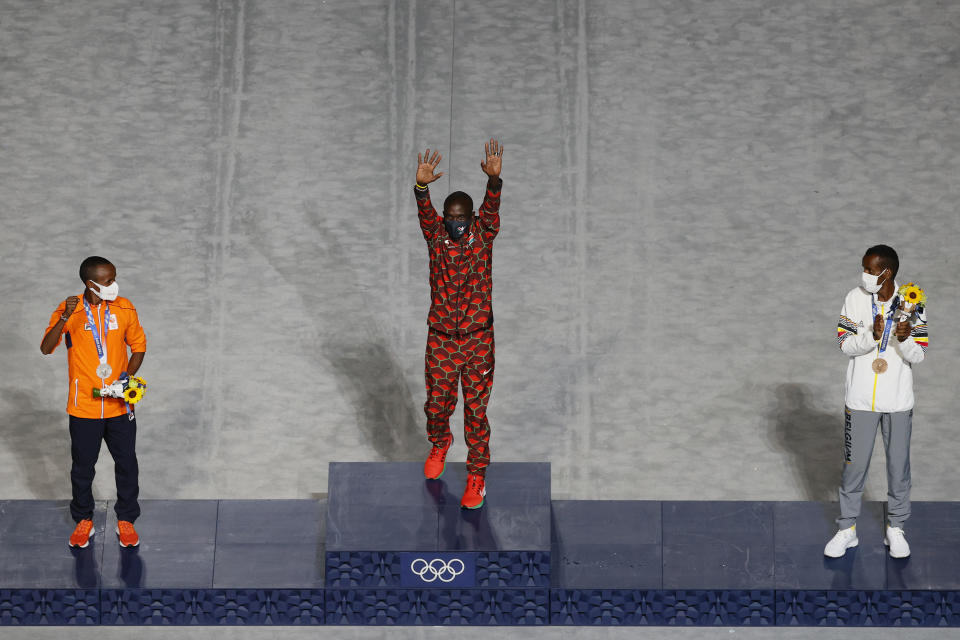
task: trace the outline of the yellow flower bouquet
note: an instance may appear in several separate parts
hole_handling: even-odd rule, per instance
[[[898,321],[903,321],[909,318],[918,307],[926,306],[926,292],[915,283],[911,282],[901,286],[898,290],[898,295],[902,301],[898,313]]]
[[[125,389],[123,394],[124,400],[130,404],[135,404],[141,400],[145,392],[147,386],[144,380],[138,377],[132,377],[128,379],[127,389]]]
[[[125,377],[99,389],[94,387],[93,392],[94,397],[102,398],[106,397],[122,399],[129,404],[136,404],[142,399],[145,393],[147,386],[144,380],[139,377]]]

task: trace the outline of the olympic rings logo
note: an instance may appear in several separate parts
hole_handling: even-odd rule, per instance
[[[465,565],[462,560],[455,558],[448,561],[438,558],[429,561],[419,558],[412,561],[409,569],[424,582],[429,583],[439,580],[444,583],[452,582],[455,578],[463,573],[465,569]]]

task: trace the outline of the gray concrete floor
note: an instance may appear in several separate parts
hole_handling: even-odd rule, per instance
[[[427,267],[411,190],[417,149],[440,148],[445,155],[435,197],[460,188],[480,197],[482,141],[494,135],[505,143],[503,227],[494,252],[498,371],[491,406],[493,460],[548,460],[556,498],[831,500],[838,475],[845,358],[836,350],[835,323],[842,297],[856,282],[860,255],[869,244],[888,242],[901,252],[902,280],[916,280],[930,292],[931,358],[916,368],[918,398],[913,441],[914,499],[951,500],[960,495],[953,440],[960,403],[956,390],[960,327],[958,182],[960,171],[960,4],[925,0],[787,1],[459,0],[262,1],[3,0],[0,18],[0,215],[0,322],[4,372],[0,380],[0,484],[3,498],[68,498],[64,354],[42,358],[37,344],[57,302],[80,291],[75,269],[87,254],[103,254],[117,263],[122,294],[137,304],[150,341],[143,374],[151,387],[139,413],[142,492],[144,498],[293,498],[324,494],[330,460],[415,460],[424,455],[422,363],[428,298]],[[760,637],[769,631],[657,630],[629,634]],[[881,500],[886,490],[878,451],[866,497]],[[95,489],[102,499],[113,492],[109,461],[102,462]],[[402,635],[427,638],[440,630],[409,630]],[[277,631],[229,631],[271,638]]]

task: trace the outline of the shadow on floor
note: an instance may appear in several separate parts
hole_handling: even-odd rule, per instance
[[[791,383],[777,385],[774,390],[775,402],[774,407],[768,415],[768,431],[771,441],[778,450],[786,453],[803,490],[805,499],[817,501],[836,501],[842,464],[843,420],[842,412],[826,413],[815,408],[809,388],[804,384]]]
[[[384,461],[407,461],[418,460],[425,455],[429,447],[419,416],[419,408],[415,403],[405,381],[403,371],[383,339],[374,339],[361,344],[347,345],[332,341],[324,346],[324,352],[329,360],[350,404],[356,413],[358,427]]]
[[[70,485],[69,474],[71,465],[68,417],[65,412],[42,408],[38,396],[20,389],[2,388],[0,396],[10,409],[0,417],[4,426],[1,432],[7,448],[15,457],[32,497],[38,499],[55,499],[70,495]],[[53,390],[61,392],[60,385],[55,385]]]

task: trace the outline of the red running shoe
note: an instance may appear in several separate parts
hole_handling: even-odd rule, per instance
[[[485,495],[485,478],[478,474],[469,473],[464,494],[461,501],[461,507],[468,509],[477,509],[483,506]]]
[[[139,537],[132,523],[128,521],[119,520],[116,530],[120,546],[125,547],[134,547],[138,546],[140,542]]]
[[[89,544],[90,539],[96,533],[91,519],[85,519],[78,522],[69,540],[69,546],[77,548],[86,548]]]
[[[433,446],[424,465],[424,474],[427,479],[439,479],[445,471],[445,459],[452,442],[451,438],[444,447]]]

